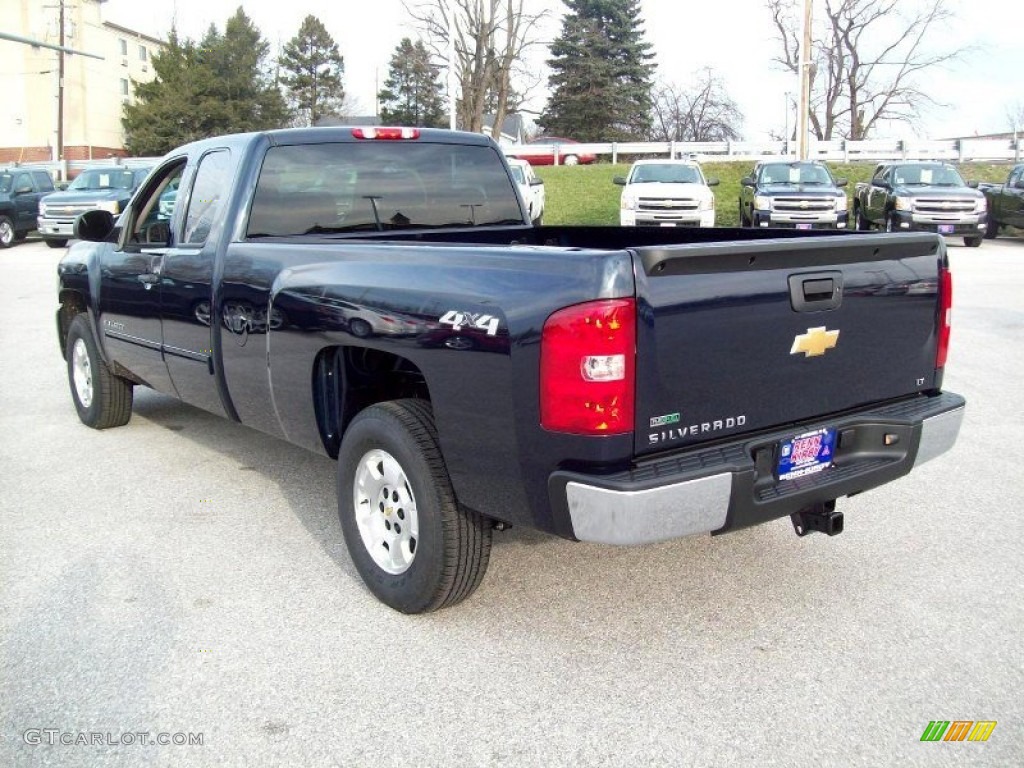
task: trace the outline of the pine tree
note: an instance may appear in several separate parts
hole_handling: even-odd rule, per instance
[[[278,63],[283,71],[281,81],[298,113],[300,122],[305,125],[315,125],[323,116],[337,114],[342,108],[345,94],[342,79],[344,68],[343,56],[339,52],[338,46],[321,21],[313,15],[306,15],[297,33],[284,47]]]
[[[277,128],[286,125],[289,117],[283,97],[264,69],[269,47],[240,7],[227,23],[223,35],[212,25],[198,44],[189,39],[181,40],[172,28],[166,47],[153,55],[152,62],[156,78],[148,83],[134,82],[135,103],[125,105],[122,122],[126,135],[126,147],[134,155],[161,155],[182,144],[220,134]]]
[[[206,116],[195,110],[195,97],[200,88],[197,81],[202,79],[201,64],[195,44],[190,40],[180,40],[172,28],[165,48],[153,54],[151,61],[156,78],[149,82],[134,82],[135,103],[125,104],[122,121],[126,138],[126,148],[135,156],[150,156],[163,155],[174,147],[209,135],[203,120]]]
[[[404,38],[397,47],[391,59],[388,78],[378,96],[381,105],[380,112],[381,121],[385,124],[430,127],[443,127],[447,124],[438,67],[431,62],[430,54],[421,40],[413,44],[409,38]]]
[[[561,35],[551,46],[549,87],[551,96],[538,122],[548,134],[562,135],[584,141],[609,141],[647,138],[651,126],[652,79],[655,68],[650,44],[644,41],[639,0],[563,0],[569,11],[564,18]]]
[[[211,29],[201,46],[204,61],[215,75],[214,86],[205,94],[207,107],[224,116],[225,132],[240,132],[284,127],[291,118],[283,98],[269,71],[268,60],[269,46],[240,5],[235,14],[226,22],[224,35],[217,35],[215,30]]]

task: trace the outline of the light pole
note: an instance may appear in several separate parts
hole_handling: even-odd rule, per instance
[[[798,115],[797,142],[799,160],[805,160],[809,157],[808,126],[808,118],[810,95],[810,86],[812,10],[813,4],[812,0],[804,0],[804,10],[802,42],[799,53],[800,69],[800,101]]]
[[[789,117],[791,97],[791,91],[784,91],[784,155],[788,156],[789,152],[790,133],[789,130]]]

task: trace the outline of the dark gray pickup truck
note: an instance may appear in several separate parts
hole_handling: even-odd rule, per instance
[[[976,182],[967,183],[953,165],[935,162],[886,162],[878,165],[870,181],[856,185],[853,203],[856,229],[867,230],[876,227],[889,232],[912,231],[925,231],[951,236],[962,236],[966,247],[979,247],[987,227],[987,203]]]
[[[935,234],[849,235],[773,230],[533,226],[498,146],[477,134],[399,128],[283,130],[210,139],[173,151],[154,169],[117,221],[102,210],[78,218],[75,243],[60,263],[57,323],[73,401],[83,423],[98,429],[129,422],[134,386],[148,386],[338,461],[338,503],[342,530],[356,568],[375,595],[398,611],[422,612],[453,604],[471,594],[484,576],[493,530],[521,524],[573,540],[636,545],[692,534],[724,533],[789,515],[798,533],[842,531],[836,499],[893,481],[954,445],[965,400],[941,389],[948,346],[952,287],[944,243]],[[176,184],[170,217],[159,206]]]
[[[980,184],[979,189],[984,195],[987,202],[988,212],[988,222],[985,237],[989,239],[995,238],[1002,227],[1011,226],[1024,229],[1024,164],[1018,164],[1011,169],[1004,184]]]

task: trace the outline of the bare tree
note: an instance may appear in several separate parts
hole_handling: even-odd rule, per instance
[[[549,14],[547,10],[536,13],[526,13],[525,0],[403,0],[406,9],[424,33],[435,59],[444,66],[448,65],[449,10],[451,11],[455,46],[455,69],[461,92],[457,102],[457,123],[460,128],[476,132],[482,131],[485,112],[490,105],[495,115],[491,136],[498,139],[505,117],[515,109],[533,84],[527,82],[526,87],[514,88],[513,83],[526,51],[541,42],[537,39],[539,23]]]
[[[1017,134],[1024,132],[1024,102],[1020,101],[1016,101],[1006,107],[1006,113],[1007,123],[1011,131]]]
[[[919,82],[922,74],[961,55],[966,48],[936,50],[930,47],[931,38],[936,37],[940,27],[954,16],[943,0],[824,0],[825,13],[812,32],[810,122],[812,130],[819,139],[828,140],[840,135],[853,140],[865,139],[880,120],[914,121],[922,107],[935,101]],[[788,70],[799,74],[799,45],[800,33],[795,0],[766,0],[783,51],[775,60]]]
[[[655,87],[653,111],[653,141],[725,141],[739,138],[743,115],[728,93],[722,78],[709,67],[694,73],[688,85],[684,86],[677,83],[662,83]]]

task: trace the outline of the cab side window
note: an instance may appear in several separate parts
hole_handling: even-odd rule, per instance
[[[230,160],[230,153],[226,150],[215,150],[202,157],[197,170],[188,205],[182,241],[183,244],[201,245],[206,241],[229,189],[232,166]]]
[[[185,169],[185,159],[183,158],[155,172],[150,182],[140,191],[133,205],[129,243],[167,245],[171,243],[171,215],[174,205],[174,200],[170,190],[175,190]]]

